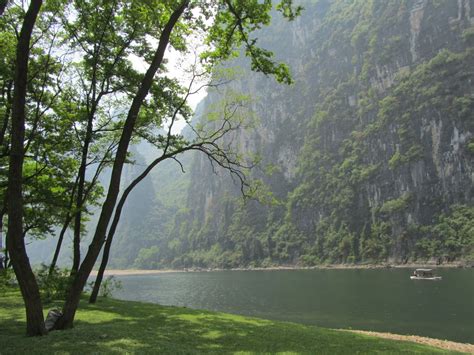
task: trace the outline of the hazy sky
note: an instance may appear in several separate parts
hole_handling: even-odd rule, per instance
[[[194,64],[196,55],[191,51],[190,53],[184,54],[177,51],[172,48],[168,47],[164,58],[168,61],[167,67],[168,71],[166,76],[178,79],[183,86],[188,87],[191,78],[190,69],[193,64]],[[199,102],[207,95],[206,89],[202,89],[198,92],[189,96],[188,105],[194,110]],[[130,59],[137,70],[144,73],[148,69],[148,64],[140,58],[136,57],[131,57]],[[184,128],[185,124],[184,120],[179,120],[174,124],[173,133],[178,133]],[[204,83],[202,82],[195,81],[192,92]],[[199,43],[197,39],[190,41],[192,42]],[[200,50],[196,48],[196,53],[200,53]]]

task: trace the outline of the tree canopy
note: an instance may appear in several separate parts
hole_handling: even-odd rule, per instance
[[[25,239],[26,234],[45,237],[53,233],[54,228],[62,228],[56,252],[61,248],[62,237],[67,229],[72,228],[74,235],[74,254],[70,286],[62,315],[56,325],[57,330],[72,327],[81,292],[106,240],[111,242],[122,204],[139,179],[123,190],[120,179],[124,165],[130,162],[129,146],[135,141],[146,140],[160,149],[161,155],[148,167],[148,171],[165,159],[175,159],[178,154],[188,150],[196,150],[205,154],[216,164],[230,171],[245,185],[245,174],[242,170],[249,166],[225,142],[224,137],[242,126],[242,121],[233,118],[240,100],[225,104],[220,123],[206,127],[192,127],[192,111],[187,103],[188,97],[200,89],[219,84],[213,71],[221,62],[242,52],[249,57],[252,70],[274,76],[278,82],[292,83],[287,65],[274,61],[272,52],[260,47],[255,32],[270,23],[273,8],[291,21],[302,11],[289,0],[279,2],[251,0],[170,1],[166,0],[102,1],[33,0],[28,3],[2,2],[0,8],[0,51],[2,64],[0,68],[0,114],[2,118],[0,142],[2,217],[8,216],[7,247],[25,301],[27,316],[27,334],[32,335],[46,334],[37,284],[26,254]],[[88,250],[84,257],[80,255],[84,223],[92,205],[100,206],[100,212]],[[170,50],[180,53],[190,63],[188,72],[179,79],[167,72]],[[195,132],[194,138],[187,139],[172,129],[177,120],[185,121]],[[97,179],[105,169],[109,171],[110,179],[104,190]],[[201,47],[198,53],[192,50],[197,44]]]

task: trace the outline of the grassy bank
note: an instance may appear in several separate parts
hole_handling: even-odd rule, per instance
[[[121,353],[125,352],[148,353],[167,353],[171,354],[205,352],[230,353],[230,352],[257,353],[269,352],[342,354],[383,352],[388,353],[450,353],[439,349],[409,342],[388,340],[364,335],[290,323],[264,320],[221,313],[194,310],[178,307],[166,307],[153,304],[106,299],[101,300],[95,305],[90,305],[83,301],[77,315],[76,328],[68,331],[55,331],[44,337],[28,338],[24,336],[25,321],[22,301],[18,291],[10,291],[0,296],[0,354],[47,353],[75,353],[79,354],[96,353]]]

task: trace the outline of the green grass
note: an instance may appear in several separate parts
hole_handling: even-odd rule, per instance
[[[84,298],[76,317],[75,329],[51,332],[48,336],[29,338],[25,336],[25,320],[22,300],[18,291],[8,291],[0,296],[0,354],[46,353],[50,354],[129,353],[166,353],[173,354],[196,353],[320,353],[324,354],[411,353],[448,353],[441,350],[413,343],[387,340],[367,336],[286,322],[279,322],[214,312],[194,310],[178,307],[167,307],[153,304],[106,299],[102,299],[95,305],[89,305]]]

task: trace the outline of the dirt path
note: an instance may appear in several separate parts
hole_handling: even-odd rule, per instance
[[[410,335],[401,335],[389,333],[385,333],[369,331],[353,330],[341,330],[344,331],[348,331],[356,333],[379,337],[382,338],[414,342],[418,343],[432,346],[447,350],[453,351],[466,352],[464,353],[474,354],[474,345],[470,344],[453,342],[452,341],[442,340],[432,338]]]

